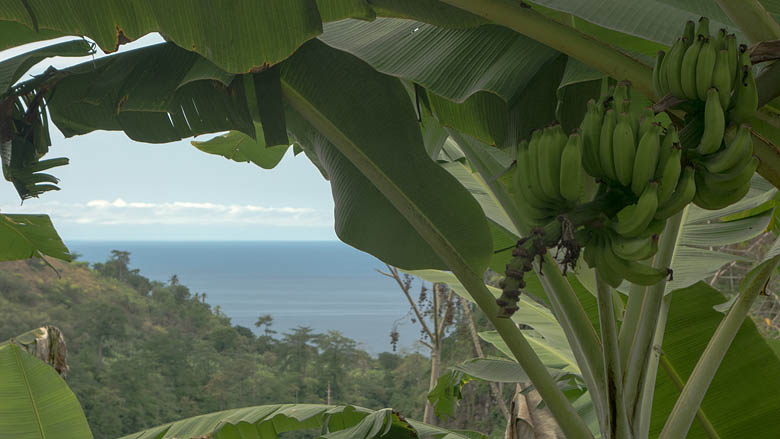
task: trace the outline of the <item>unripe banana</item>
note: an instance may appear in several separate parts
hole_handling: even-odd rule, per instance
[[[655,124],[640,140],[633,166],[631,185],[632,190],[637,196],[642,195],[650,180],[654,177],[660,154],[660,141],[659,134],[661,125]]]
[[[741,170],[744,174],[742,178],[736,179],[732,182],[736,185],[724,189],[721,184],[710,186],[702,173],[696,173],[696,195],[693,201],[697,206],[707,210],[716,210],[724,208],[742,199],[750,191],[750,179],[758,165],[758,160],[751,160],[750,165]],[[742,184],[735,184],[738,182]]]
[[[663,172],[663,168],[668,158],[672,154],[674,147],[681,148],[677,130],[674,124],[670,124],[667,128],[661,144],[661,150],[659,156],[659,163],[655,174],[656,178],[660,178]]]
[[[609,108],[605,114],[601,130],[599,149],[599,157],[602,171],[607,179],[613,181],[617,180],[613,160],[613,132],[617,122],[616,117],[615,110]]]
[[[528,147],[527,142],[523,141],[517,148],[516,153],[516,167],[512,177],[512,181],[517,202],[521,206],[521,210],[525,213],[533,210],[536,203],[533,200],[533,196],[530,192],[527,181],[528,181],[527,169],[528,163]]]
[[[720,104],[720,99],[718,91],[714,88],[710,88],[707,95],[705,107],[704,120],[704,132],[697,148],[696,152],[702,155],[712,154],[720,148],[723,138],[725,127],[725,116],[724,111]]]
[[[667,221],[666,219],[660,219],[654,218],[647,227],[638,237],[643,238],[648,238],[654,235],[660,235],[664,231]]]
[[[734,85],[737,75],[738,68],[739,64],[739,56],[736,37],[733,33],[726,36],[726,49],[728,53],[729,70],[730,74],[731,82],[730,82],[732,89]]]
[[[693,20],[688,20],[685,24],[684,29],[683,36],[686,40],[685,49],[689,46],[694,42],[696,37],[696,33],[695,28],[696,24]]]
[[[727,49],[718,51],[716,62],[713,70],[712,81],[713,87],[717,89],[719,94],[720,104],[724,111],[729,107],[731,96],[731,91],[733,82],[729,64],[728,53]]]
[[[596,102],[592,99],[587,102],[587,110],[580,127],[583,139],[583,165],[587,173],[595,178],[603,178],[604,174],[601,168],[599,156],[599,144],[602,121],[602,116],[598,110]]]
[[[637,140],[641,139],[644,134],[650,129],[655,121],[655,114],[651,105],[642,112],[640,117],[638,127],[638,132],[634,134],[636,134],[636,138]]]
[[[541,188],[540,168],[541,152],[541,147],[540,143],[543,135],[543,130],[537,129],[532,132],[531,139],[528,148],[528,169],[527,167],[528,176],[527,181],[535,199],[542,200],[548,202],[550,201]]]
[[[629,238],[625,238],[619,235],[615,234],[610,237],[611,248],[618,257],[631,261],[639,261],[647,259],[655,255],[658,249],[658,235],[654,234],[649,237]]]
[[[707,92],[712,86],[712,81],[713,71],[717,56],[717,52],[712,41],[709,39],[705,39],[699,52],[697,60],[696,73],[696,89],[699,100],[706,101],[707,97]]]
[[[602,280],[612,287],[616,288],[623,282],[623,274],[614,270],[611,265],[607,262],[606,257],[607,253],[611,253],[611,249],[607,237],[601,235],[597,240],[594,251],[595,266],[598,273]]]
[[[728,192],[741,186],[749,182],[759,165],[759,159],[752,155],[744,165],[731,168],[721,173],[712,173],[705,169],[697,169],[697,176],[708,189],[713,189],[709,192],[716,192],[723,191]]]
[[[698,56],[703,44],[704,38],[702,35],[698,35],[696,41],[690,46],[686,50],[681,63],[681,70],[680,74],[681,78],[681,84],[683,93],[687,99],[697,99],[697,66]]]
[[[681,71],[682,61],[686,51],[687,45],[685,41],[685,37],[676,40],[671,48],[669,53],[665,58],[665,69],[666,81],[668,85],[669,91],[673,96],[684,99],[686,97],[681,84]]]
[[[696,31],[697,34],[703,36],[708,39],[710,35],[709,30],[709,19],[706,17],[702,16],[699,20],[698,27]]]
[[[547,207],[545,199],[538,198],[532,188],[537,182],[531,179],[529,169],[538,167],[536,163],[530,160],[530,156],[528,142],[524,141],[517,147],[516,167],[512,180],[515,192],[523,203],[534,208],[540,208]]]
[[[566,201],[576,202],[581,195],[583,190],[582,159],[582,151],[583,141],[582,136],[576,132],[570,135],[567,141],[561,156],[560,180],[559,185],[561,194]]]
[[[664,204],[660,206],[655,214],[655,219],[660,219],[664,220],[674,215],[681,210],[693,200],[696,194],[695,173],[694,168],[690,166],[686,166],[683,170],[674,192]]]
[[[652,74],[652,79],[654,91],[655,95],[660,98],[666,95],[667,91],[667,84],[663,83],[666,81],[664,66],[664,61],[666,53],[662,50],[657,52],[655,63]]]
[[[664,164],[659,183],[659,195],[658,193],[659,204],[662,205],[670,198],[676,187],[682,170],[681,161],[681,149],[678,145],[673,148],[672,154],[668,156],[666,161]]]
[[[706,157],[701,162],[707,170],[712,173],[719,173],[735,167],[742,166],[749,160],[753,153],[753,148],[751,132],[747,124],[741,124],[738,129],[736,136],[724,149],[716,154]]]
[[[559,185],[560,161],[561,157],[560,154],[561,150],[558,144],[558,136],[554,127],[548,127],[544,129],[541,139],[539,142],[539,177],[542,190],[546,197],[551,200],[558,200],[561,198]]]
[[[613,99],[615,103],[622,102],[623,100],[630,99],[630,88],[631,84],[630,81],[619,81],[615,87],[613,94]]]
[[[725,38],[727,34],[727,30],[724,28],[720,28],[713,40],[713,43],[716,51],[718,51],[725,48],[724,46]]]
[[[605,103],[612,95],[613,88],[611,85],[611,80],[609,76],[603,76],[602,79],[600,89],[600,95],[598,103],[602,110]],[[603,111],[600,113],[603,117]]]
[[[636,154],[635,136],[631,126],[631,121],[628,113],[621,113],[617,124],[614,129],[612,147],[614,168],[618,182],[624,186],[629,186],[631,182],[634,163],[634,158]]]
[[[619,274],[627,280],[635,284],[648,286],[653,285],[660,281],[669,275],[669,271],[665,268],[655,268],[649,265],[620,258],[610,248],[603,252],[603,260],[609,268],[609,270]]]
[[[654,218],[658,205],[657,190],[658,192],[658,183],[653,181],[648,184],[636,203],[628,206],[619,211],[617,215],[617,222],[613,226],[614,230],[619,234],[625,237],[635,237],[640,236]]]
[[[742,76],[735,91],[734,102],[733,108],[729,112],[729,119],[737,123],[747,122],[749,118],[755,114],[758,106],[758,94],[756,84],[752,69],[749,65],[744,65]]]

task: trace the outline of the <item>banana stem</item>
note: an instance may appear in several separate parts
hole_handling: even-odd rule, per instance
[[[634,423],[635,438],[640,439],[647,439],[649,435],[652,405],[659,362],[662,350],[663,339],[672,295],[664,295],[659,313],[658,321],[653,339],[652,349],[646,370],[641,379],[639,385],[641,388],[640,395],[635,406],[632,419]]]
[[[659,313],[664,295],[666,283],[665,279],[648,288],[643,298],[638,326],[633,338],[624,380],[624,396],[627,409],[633,411],[640,391],[640,379],[646,371],[651,344],[657,326]],[[660,239],[658,252],[655,258],[654,265],[658,267],[669,267],[672,261],[682,220],[685,209],[669,219]]]
[[[605,432],[608,427],[607,418],[607,389],[602,352],[602,346],[594,327],[572,288],[570,283],[565,279],[553,258],[548,253],[538,270],[540,274],[539,279],[548,296],[551,308],[556,318],[561,325],[574,354],[593,402],[601,430]]]
[[[758,0],[716,0],[718,5],[740,29],[745,36],[747,36],[751,43],[780,39],[780,26],[764,8]]]
[[[590,392],[597,414],[603,413],[603,402],[602,396],[603,380],[597,381],[598,375],[592,373],[598,365],[591,365],[590,357],[600,351],[600,345],[594,329],[582,308],[582,316],[589,327],[577,324],[579,333],[563,324],[560,311],[553,307],[553,312],[561,323],[568,340],[571,345],[585,382]],[[525,217],[507,192],[505,187],[493,180],[487,166],[479,156],[478,152],[471,149],[469,142],[458,131],[447,129],[450,135],[461,148],[469,161],[487,184],[495,197],[521,235],[529,235],[529,227],[520,219]],[[467,289],[479,306],[488,316],[502,338],[507,344],[535,386],[538,386],[533,377],[526,369],[520,356],[532,356],[535,362],[542,363],[533,351],[524,354],[515,351],[510,344],[510,338],[522,338],[522,342],[517,346],[518,350],[529,346],[523,335],[514,324],[510,324],[516,331],[501,331],[495,320],[499,321],[504,326],[509,319],[497,318],[498,310],[493,296],[484,299],[490,302],[483,305],[467,286]],[[570,436],[563,427],[565,422],[571,424],[569,428],[573,430],[579,427],[580,422],[584,425],[581,417],[575,411],[574,416],[580,421],[560,418],[570,416],[569,410],[573,410],[571,404],[566,400],[558,403],[560,407],[555,411],[551,408],[551,412],[567,437],[593,437],[588,430],[588,436]],[[544,267],[553,267],[557,272],[557,278],[553,272],[550,276],[560,281],[552,285],[541,283],[551,299],[562,294],[560,290],[572,289],[563,277],[555,262],[548,257]],[[588,342],[593,343],[588,350],[577,348]],[[594,340],[580,340],[583,336],[592,334]],[[550,376],[545,367],[544,372],[545,377],[536,378],[545,380]],[[542,398],[547,401],[546,396],[540,391]],[[575,296],[574,301],[581,307]],[[554,393],[551,389],[547,393]],[[516,340],[511,341],[517,345]],[[574,296],[573,290],[570,295]]]
[[[630,288],[624,316],[620,327],[618,341],[621,363],[625,371],[625,367],[627,366],[631,343],[634,337],[639,319],[643,299],[647,291],[647,287],[633,283]]]
[[[761,264],[754,272],[748,273],[747,280],[740,289],[739,296],[716,330],[685,385],[658,439],[673,439],[685,437],[688,432],[709,386],[722,361],[755,300],[774,272],[780,260],[780,256],[776,256]]]
[[[636,89],[648,96],[654,96],[652,84],[652,72],[650,67],[610,46],[570,27],[555,21],[533,10],[522,2],[505,0],[441,0],[441,1],[487,19],[495,23],[512,29],[537,41],[585,63],[619,80],[629,80]]]
[[[566,437],[574,438],[593,439],[593,436],[584,421],[560,389],[528,342],[523,334],[511,319],[497,317],[499,310],[494,297],[485,286],[481,277],[472,272],[454,272],[469,293],[491,322],[537,390],[557,422]]]
[[[618,339],[616,323],[614,315],[612,288],[606,284],[597,271],[596,275],[597,297],[599,324],[603,348],[604,373],[606,377],[607,388],[608,422],[607,438],[630,438],[630,433],[629,423],[623,396],[622,381],[622,371],[618,346]]]

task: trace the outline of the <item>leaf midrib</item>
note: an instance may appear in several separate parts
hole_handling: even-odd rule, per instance
[[[33,397],[30,383],[23,365],[21,357],[19,354],[20,348],[14,344],[12,342],[10,346],[14,355],[21,373],[30,402],[32,406],[36,423],[40,433],[40,437],[45,439],[47,436],[45,435],[37,405]]]
[[[348,158],[351,163],[358,168],[379,191],[390,200],[394,207],[399,210],[416,231],[426,240],[430,239],[437,243],[427,242],[441,258],[456,260],[461,272],[465,269],[474,272],[470,265],[461,255],[454,246],[423,212],[416,205],[380,168],[375,165],[373,160],[362,151],[346,134],[331,122],[329,118],[311,105],[308,100],[282,78],[282,92],[288,103],[317,129],[326,136],[337,149]],[[382,186],[391,193],[384,193]],[[444,261],[455,272],[451,264]],[[419,217],[422,221],[414,221]],[[444,249],[436,249],[442,245]],[[396,205],[399,201],[402,206]]]

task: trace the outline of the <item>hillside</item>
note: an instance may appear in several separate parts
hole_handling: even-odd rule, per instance
[[[356,342],[336,332],[318,334],[303,326],[283,334],[275,334],[270,315],[261,324],[262,335],[257,336],[248,328],[231,325],[230,319],[203,301],[205,297],[178,283],[175,276],[167,283],[151,282],[136,270],[128,270],[130,254],[116,251],[111,259],[102,264],[52,262],[58,273],[38,260],[0,263],[0,341],[41,325],[55,325],[61,329],[68,345],[70,373],[66,380],[80,400],[96,438],[112,438],[177,419],[228,408],[283,402],[326,403],[330,387],[331,402],[352,404],[372,408],[392,407],[409,417],[422,418],[430,368],[429,359],[417,353],[383,353],[375,357],[358,348]],[[489,434],[496,423],[502,431],[502,422],[494,422],[498,414],[489,410],[487,385],[469,386],[458,418],[447,423],[454,427],[469,425]],[[472,352],[445,352],[445,364],[470,357]],[[469,337],[457,330],[449,337]]]

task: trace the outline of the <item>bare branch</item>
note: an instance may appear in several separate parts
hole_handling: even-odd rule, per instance
[[[435,337],[428,327],[418,308],[413,300],[409,291],[400,276],[397,269],[386,264],[386,266],[391,274],[387,276],[393,278],[402,290],[424,331],[430,339],[431,341],[435,342]],[[388,275],[378,270],[376,270],[382,274]]]

